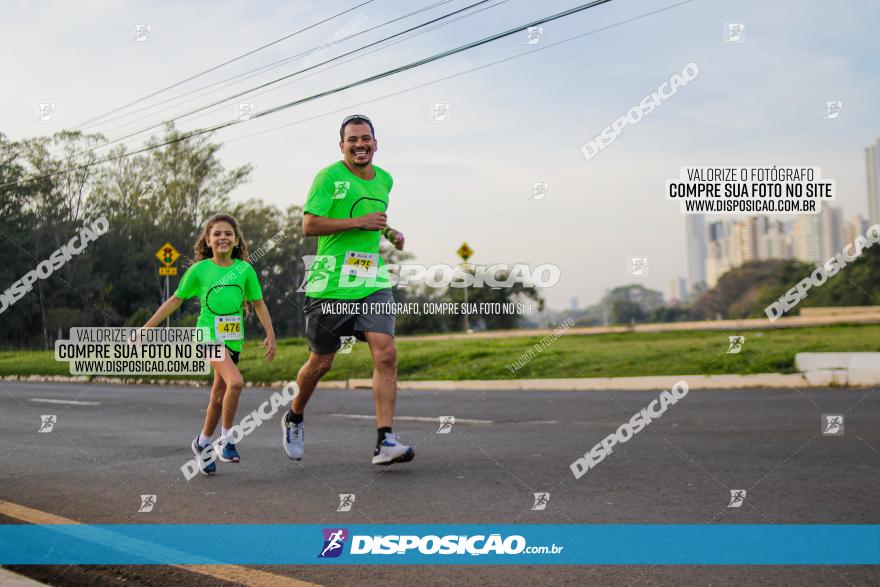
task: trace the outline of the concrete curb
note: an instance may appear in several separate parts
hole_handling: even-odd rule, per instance
[[[880,352],[856,352],[852,353],[838,352],[828,352],[826,353],[798,353],[795,360],[797,368],[804,373],[806,378],[812,385],[871,386],[880,384]]]
[[[794,388],[807,386],[807,380],[800,374],[756,374],[754,375],[692,375],[603,378],[537,379],[502,380],[421,381],[402,381],[398,383],[399,390],[458,390],[481,391],[495,390],[546,391],[595,391],[612,390],[656,391],[668,389],[678,381],[683,380],[687,382],[690,390],[703,389],[782,388]],[[351,379],[348,383],[352,389],[371,388],[371,381],[366,379]]]
[[[613,333],[681,331],[722,331],[758,330],[841,324],[873,324],[880,323],[880,305],[860,308],[852,312],[809,312],[806,316],[807,309],[801,309],[801,316],[785,316],[772,323],[765,318],[726,320],[697,321],[608,326],[576,326],[566,330],[566,335],[589,335]],[[416,335],[402,335],[395,338],[400,341],[463,340],[473,340],[489,338],[541,337],[551,333],[553,326],[545,328],[482,331],[481,332]]]
[[[656,391],[669,388],[677,381],[684,380],[692,390],[763,388],[778,388],[791,389],[805,387],[847,386],[851,387],[876,386],[880,381],[867,377],[856,379],[835,370],[820,370],[794,374],[778,374],[774,373],[743,375],[693,375],[596,378],[490,380],[472,380],[398,381],[398,389],[402,391],[416,390],[509,391],[596,391],[613,390]],[[197,387],[208,388],[208,382],[181,380],[147,380],[143,381],[113,378],[96,378],[92,383],[122,385],[152,385]],[[33,376],[4,376],[3,381],[74,383],[89,383],[85,377]],[[346,381],[331,381],[319,383],[318,389],[340,390],[353,389],[370,389],[373,382],[369,379],[350,379]],[[247,382],[247,387],[282,389],[288,381],[277,381],[268,384]]]
[[[131,378],[96,377],[91,380],[84,376],[52,376],[34,375],[24,376],[12,375],[0,377],[0,381],[56,383],[83,383],[119,385],[151,385],[185,387],[195,387],[206,388],[210,385],[207,378],[203,380],[150,379],[142,380]],[[348,381],[323,381],[318,384],[318,389],[349,389]],[[246,382],[246,387],[255,387],[283,389],[290,381],[275,381],[270,383],[258,383]]]
[[[48,584],[39,582],[14,572],[6,568],[0,567],[0,584],[4,587],[43,587]]]

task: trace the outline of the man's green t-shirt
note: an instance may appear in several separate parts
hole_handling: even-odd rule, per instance
[[[227,267],[221,267],[209,259],[204,259],[189,267],[182,277],[174,295],[179,298],[186,299],[199,296],[200,310],[196,326],[207,328],[210,334],[210,340],[222,340],[232,350],[241,351],[244,336],[243,317],[243,303],[262,300],[262,292],[256,272],[250,264],[240,259],[234,259],[233,264]]]
[[[310,268],[306,291],[307,297],[327,299],[361,299],[379,290],[392,287],[383,262],[379,255],[380,231],[355,228],[337,233],[318,237],[317,255]],[[393,182],[392,177],[384,170],[374,165],[375,175],[371,180],[360,179],[349,170],[340,160],[320,171],[314,179],[303,212],[330,218],[349,218],[387,210],[389,197]]]

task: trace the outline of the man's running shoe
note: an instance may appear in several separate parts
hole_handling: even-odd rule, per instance
[[[240,462],[240,456],[236,448],[235,444],[230,442],[226,442],[223,447],[221,453],[219,457],[221,461],[225,462],[229,462],[236,463]]]
[[[216,455],[211,444],[205,447],[201,447],[198,443],[198,437],[196,437],[191,444],[191,448],[195,455],[198,463],[200,472],[204,475],[210,475],[216,473],[216,465],[215,463]]]
[[[402,444],[398,442],[399,436],[386,432],[385,438],[380,445],[375,448],[372,463],[376,465],[390,465],[394,463],[399,463],[411,461],[414,456],[414,450],[410,447]]]
[[[288,410],[284,417],[282,418],[281,423],[283,433],[282,444],[284,451],[290,459],[297,460],[301,460],[304,450],[304,422],[296,423],[291,421],[292,412]]]

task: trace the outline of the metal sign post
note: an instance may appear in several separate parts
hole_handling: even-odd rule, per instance
[[[468,268],[467,261],[473,253],[473,250],[464,242],[456,252],[463,261],[462,266],[466,271]],[[469,322],[469,309],[467,308],[468,300],[468,289],[465,285],[464,292],[465,307],[464,320],[465,333],[470,331]]]
[[[167,242],[154,254],[164,266],[159,268],[159,276],[165,276],[165,299],[167,300],[170,296],[170,289],[169,276],[177,276],[177,267],[172,266],[181,255],[170,242]],[[170,327],[170,315],[166,320],[166,327]]]

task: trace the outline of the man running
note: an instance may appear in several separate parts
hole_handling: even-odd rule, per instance
[[[386,171],[371,163],[377,146],[373,124],[365,115],[353,115],[345,118],[340,128],[340,148],[344,159],[321,170],[314,179],[304,208],[303,235],[319,237],[317,253],[309,272],[304,310],[310,357],[297,374],[298,391],[282,421],[284,451],[291,459],[301,460],[304,448],[304,410],[321,377],[331,369],[334,356],[343,344],[350,344],[353,336],[368,343],[374,364],[372,380],[376,414],[377,437],[372,464],[385,465],[413,460],[414,452],[411,447],[401,444],[392,432],[396,395],[396,378],[395,317],[391,307],[394,303],[390,281],[379,253],[380,232],[400,251],[404,245],[404,234],[388,227],[386,212],[393,180]]]

